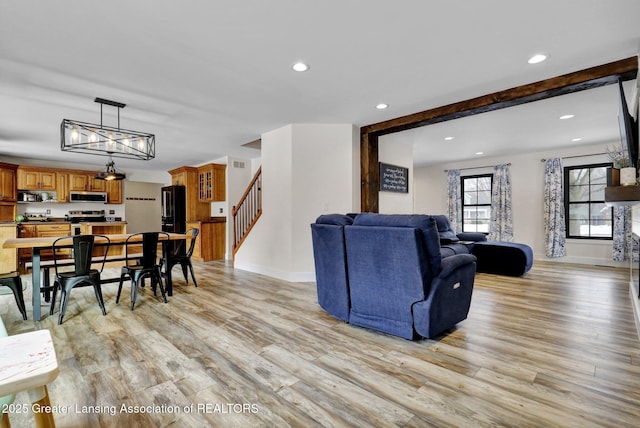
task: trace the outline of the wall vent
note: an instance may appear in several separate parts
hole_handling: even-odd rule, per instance
[[[234,160],[233,163],[233,168],[241,168],[241,169],[245,168],[245,162],[242,161],[238,161]]]

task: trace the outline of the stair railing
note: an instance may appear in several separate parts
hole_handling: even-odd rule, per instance
[[[237,205],[232,208],[234,237],[233,235],[233,246],[232,248],[234,256],[241,245],[244,241],[262,213],[261,180],[261,166],[255,174]]]

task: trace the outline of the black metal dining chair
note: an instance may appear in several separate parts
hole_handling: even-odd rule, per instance
[[[165,234],[167,243],[169,237],[168,233],[162,232],[144,232],[130,235],[125,242],[125,266],[122,267],[116,302],[119,303],[124,280],[131,279],[131,310],[133,311],[136,302],[138,287],[144,285],[144,278],[150,278],[152,289],[156,297],[156,285],[159,285],[164,303],[167,303],[166,293],[162,281],[161,267],[158,261],[158,257],[157,250],[160,236]],[[131,250],[141,238],[142,245],[142,257],[139,252]]]
[[[53,315],[58,291],[61,292],[58,324],[61,324],[66,311],[70,293],[72,289],[87,286],[92,286],[102,314],[106,316],[106,312],[101,287],[101,274],[106,261],[110,245],[110,239],[103,235],[76,235],[72,237],[62,237],[55,240],[53,244],[54,280],[50,311],[50,315]],[[95,238],[100,238],[101,242],[105,242],[103,254],[94,258]],[[67,271],[61,271],[62,265],[68,266],[68,258],[73,258],[73,270]],[[92,262],[100,263],[100,269],[92,269]]]
[[[188,245],[188,248],[185,252],[186,244],[186,240],[179,241],[179,244],[162,259],[161,264],[165,270],[165,277],[176,265],[180,265],[186,282],[188,285],[188,273],[189,271],[195,287],[197,287],[196,279],[194,274],[194,270],[191,262],[191,258],[196,244],[196,239],[199,233],[199,229],[195,228],[190,228],[184,233],[191,238]]]
[[[27,320],[27,316],[26,311],[23,294],[22,282],[20,276],[18,272],[12,272],[0,274],[0,286],[4,286],[8,287],[12,290],[16,303],[21,314],[22,314],[23,320]]]

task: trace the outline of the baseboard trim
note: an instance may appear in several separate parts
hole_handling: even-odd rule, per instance
[[[315,282],[315,272],[294,272],[284,271],[263,266],[238,262],[234,262],[234,268],[272,277],[289,282]]]

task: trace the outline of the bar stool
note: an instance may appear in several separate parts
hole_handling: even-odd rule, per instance
[[[6,286],[10,288],[14,294],[15,300],[24,320],[27,320],[27,316],[26,311],[23,294],[22,283],[20,276],[18,272],[11,272],[9,273],[0,274],[0,286]]]

